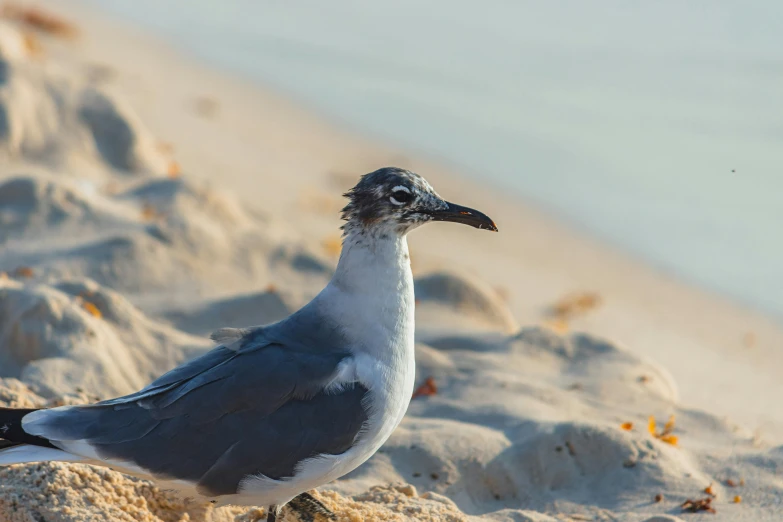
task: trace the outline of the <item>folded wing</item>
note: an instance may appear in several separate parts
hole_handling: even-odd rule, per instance
[[[324,454],[340,454],[353,447],[368,417],[365,406],[367,389],[358,382],[345,382],[340,388],[332,386],[335,378],[351,373],[338,370],[352,363],[351,354],[331,351],[317,352],[274,343],[236,350],[220,347],[168,373],[138,393],[89,406],[57,408],[30,413],[22,420],[26,433],[47,439],[56,447],[92,458],[133,465],[158,478],[177,479],[195,483],[203,493],[216,496],[236,493],[240,482],[249,475],[261,475],[273,479],[292,477],[303,460]]]

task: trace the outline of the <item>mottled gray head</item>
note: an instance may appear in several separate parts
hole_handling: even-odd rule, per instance
[[[344,195],[350,200],[343,210],[343,218],[348,222],[342,227],[346,232],[357,227],[367,230],[383,233],[393,232],[401,235],[422,224],[432,221],[450,221],[470,225],[476,228],[497,231],[497,227],[489,217],[478,211],[444,201],[425,179],[417,174],[407,170],[394,167],[386,167],[367,174],[363,175],[355,187]]]

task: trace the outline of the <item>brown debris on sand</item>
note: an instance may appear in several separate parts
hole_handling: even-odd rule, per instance
[[[0,7],[0,16],[20,22],[34,29],[62,38],[73,39],[79,35],[79,30],[74,24],[58,15],[48,12],[37,7],[33,7],[12,2],[7,2]]]
[[[705,497],[705,498],[694,500],[689,499],[681,504],[683,511],[687,512],[696,513],[701,512],[716,513],[716,511],[712,505],[713,497]]]
[[[429,396],[437,394],[437,386],[435,382],[434,377],[430,376],[425,379],[425,382],[416,389],[412,395],[412,399],[419,397]]]
[[[568,321],[586,313],[600,306],[602,302],[601,296],[595,292],[581,292],[572,294],[565,296],[549,307],[546,314],[550,318]]]

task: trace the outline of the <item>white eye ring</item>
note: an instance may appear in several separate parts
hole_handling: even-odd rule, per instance
[[[401,186],[396,186],[392,188],[392,192],[396,192],[400,191],[409,194],[411,194],[411,192],[407,187],[403,186],[399,185]],[[390,200],[392,204],[399,206],[401,206],[405,204],[404,202],[401,202],[392,196],[390,196]]]

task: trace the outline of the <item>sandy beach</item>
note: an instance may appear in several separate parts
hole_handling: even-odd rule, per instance
[[[0,28],[0,405],[35,407],[88,402],[134,391],[165,371],[213,346],[207,335],[217,327],[265,324],[285,317],[311,299],[330,278],[340,251],[340,196],[363,174],[389,164],[412,169],[426,177],[442,196],[488,212],[500,227],[500,234],[480,234],[443,224],[413,232],[410,241],[417,302],[417,385],[434,384],[413,400],[403,424],[371,461],[317,493],[341,520],[476,520],[517,521],[612,520],[658,522],[693,519],[686,509],[715,510],[714,521],[780,521],[783,414],[776,400],[782,395],[783,327],[766,316],[686,284],[576,232],[497,187],[480,184],[441,164],[361,137],[260,86],[209,67],[141,31],[77,3],[36,3],[73,25],[57,28],[5,10]],[[200,506],[113,471],[61,463],[21,465],[0,469],[0,521],[249,521],[262,519],[263,510]]]

